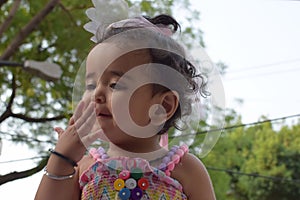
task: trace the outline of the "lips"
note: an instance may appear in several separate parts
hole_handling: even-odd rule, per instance
[[[104,118],[112,118],[112,116],[110,112],[106,109],[102,108],[96,108],[96,111],[97,117]]]
[[[112,116],[113,115],[103,113],[99,113],[98,116],[98,117],[102,117],[111,118]]]

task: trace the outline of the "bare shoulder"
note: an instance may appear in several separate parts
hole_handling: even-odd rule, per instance
[[[208,200],[215,199],[215,197],[212,184],[208,173],[203,163],[195,156],[193,154],[187,153],[181,159],[180,163],[177,164],[174,170],[171,175],[172,177],[176,179],[182,184],[184,191],[185,194],[187,195],[189,200],[202,199]]]

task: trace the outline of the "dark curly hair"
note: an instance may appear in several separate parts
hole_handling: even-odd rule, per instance
[[[172,127],[181,130],[178,122],[182,117],[191,114],[192,102],[191,95],[200,92],[201,96],[206,97],[210,94],[206,89],[207,82],[205,77],[201,74],[197,73],[195,66],[186,59],[185,52],[182,46],[172,38],[157,31],[145,30],[133,31],[139,27],[123,27],[121,28],[108,28],[102,35],[97,37],[99,43],[106,41],[115,36],[121,33],[126,33],[118,39],[118,44],[121,43],[126,46],[133,42],[143,42],[148,47],[140,50],[146,50],[150,53],[151,62],[163,65],[168,66],[177,71],[187,80],[188,85],[180,83],[175,83],[176,87],[176,92],[178,92],[180,103],[177,109],[171,118],[165,122],[163,127],[158,134],[162,134],[168,131]],[[162,25],[171,29],[174,34],[180,27],[179,23],[172,17],[168,15],[163,14],[152,18],[145,16],[143,17],[158,27]],[[154,94],[160,92],[168,91],[170,89],[158,84],[154,84],[153,89]],[[159,72],[154,75],[164,80],[164,78]],[[163,48],[157,48],[156,45],[151,45],[152,43]],[[123,40],[125,36],[127,40]]]

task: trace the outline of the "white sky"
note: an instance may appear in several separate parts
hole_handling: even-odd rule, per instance
[[[223,80],[225,90],[227,107],[235,108],[242,116],[244,123],[254,122],[258,120],[261,115],[265,115],[269,118],[276,118],[300,113],[299,105],[300,101],[300,93],[297,87],[300,85],[300,11],[300,2],[296,1],[277,1],[273,0],[265,1],[243,1],[239,0],[233,1],[225,0],[193,0],[194,4],[201,14],[201,21],[199,25],[204,33],[204,40],[206,44],[208,54],[214,62],[222,61],[229,66],[227,74]],[[33,199],[38,185],[41,178],[41,173],[28,178],[8,183],[0,187],[1,198],[18,199]],[[26,146],[13,146],[6,141],[3,141],[3,148],[0,160],[0,174],[4,174],[12,170],[21,170],[27,167],[33,166],[30,161],[16,162],[5,164],[1,162],[9,160],[26,158],[36,156],[31,151],[27,153]],[[234,100],[237,98],[244,100],[243,104],[239,106]]]
[[[294,1],[221,1],[195,0],[197,7],[201,13],[201,21],[200,26],[204,32],[204,40],[207,46],[207,52],[213,61],[222,61],[229,66],[227,74],[223,80],[228,107],[234,107],[242,114],[243,122],[245,123],[257,121],[261,115],[265,115],[269,118],[275,118],[300,113],[299,105],[300,101],[300,95],[297,91],[297,86],[300,82],[300,41],[299,37],[300,33],[300,13],[299,15],[300,2]],[[244,100],[244,104],[236,108],[235,98],[239,98]]]

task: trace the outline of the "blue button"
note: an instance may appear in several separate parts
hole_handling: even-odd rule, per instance
[[[130,197],[131,193],[129,189],[125,188],[124,188],[120,190],[118,196],[119,196],[121,200],[128,200]]]

